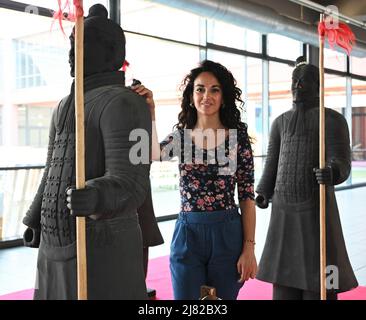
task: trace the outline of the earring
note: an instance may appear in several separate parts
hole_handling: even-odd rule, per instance
[[[194,104],[192,102],[188,105],[192,108],[194,108]]]
[[[225,108],[225,104],[223,103],[221,106],[222,110],[223,109]]]

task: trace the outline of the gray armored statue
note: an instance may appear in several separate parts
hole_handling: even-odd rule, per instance
[[[130,150],[134,143],[128,139],[131,131],[137,128],[145,130],[151,137],[151,118],[145,100],[124,86],[124,72],[119,71],[125,59],[125,36],[121,27],[109,19],[107,10],[101,5],[93,5],[85,19],[84,66],[85,118],[86,188],[75,190],[75,123],[74,84],[69,95],[62,100],[53,114],[50,129],[50,136],[47,160],[43,178],[35,198],[23,221],[28,227],[24,235],[25,246],[39,247],[37,267],[37,283],[34,299],[77,299],[75,232],[75,215],[86,216],[88,299],[147,299],[143,261],[143,244],[137,211],[143,204],[149,193],[149,176],[150,164],[133,164],[129,159]],[[74,76],[74,33],[70,35],[71,44],[70,57],[71,75]]]
[[[350,146],[348,126],[343,116],[334,110],[325,108],[326,148],[326,169],[319,169],[319,70],[316,66],[306,63],[304,57],[298,57],[292,76],[293,108],[277,117],[272,124],[265,167],[256,191],[258,195],[256,199],[257,206],[264,208],[268,207],[268,202],[272,198],[272,212],[267,236],[259,267],[257,278],[273,284],[273,299],[278,300],[294,299],[298,300],[319,299],[320,293],[319,196],[319,184],[326,184],[327,260],[329,275],[334,277],[327,293],[327,299],[337,300],[337,293],[350,290],[358,285],[347,254],[333,186],[343,182],[349,177],[351,167]]]

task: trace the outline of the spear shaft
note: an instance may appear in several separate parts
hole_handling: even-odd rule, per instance
[[[325,119],[324,96],[324,37],[321,35],[319,35],[319,81],[320,85],[319,92],[320,97],[319,116],[319,168],[321,169],[325,168]],[[321,300],[326,300],[326,191],[324,183],[319,185],[320,207],[320,290]],[[324,20],[324,16],[322,13],[320,16],[320,21],[323,22]]]
[[[84,117],[84,65],[84,17],[77,14],[75,26],[75,109],[76,131],[76,188],[81,189],[85,187],[85,140]],[[77,257],[77,278],[78,300],[87,300],[87,272],[86,249],[86,234],[85,217],[76,217],[76,235]],[[83,0],[79,1],[79,5],[83,8]]]

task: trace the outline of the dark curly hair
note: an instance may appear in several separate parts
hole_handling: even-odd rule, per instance
[[[219,113],[221,123],[227,128],[232,129],[236,129],[240,127],[247,126],[240,120],[240,112],[244,106],[244,102],[241,98],[242,90],[236,86],[237,82],[229,70],[219,63],[208,60],[203,60],[197,68],[191,70],[189,74],[184,79],[180,87],[183,92],[181,107],[181,111],[178,116],[178,123],[174,126],[179,129],[193,129],[197,121],[197,113],[196,108],[192,108],[190,105],[192,98],[195,79],[203,72],[209,72],[213,74],[221,85],[223,96],[223,107],[220,108]]]

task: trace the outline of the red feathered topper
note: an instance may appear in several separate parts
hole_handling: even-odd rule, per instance
[[[324,42],[324,37],[327,37],[329,45],[333,50],[336,43],[340,47],[346,50],[346,51],[349,56],[355,41],[355,35],[347,24],[339,22],[337,23],[333,23],[332,17],[330,21],[323,21],[319,22],[318,27],[318,32]]]
[[[57,0],[58,4],[58,10],[53,14],[54,19],[59,21],[60,27],[63,33],[65,34],[62,24],[62,19],[66,19],[70,21],[76,21],[77,17],[81,17],[85,14],[84,13],[83,7],[80,0],[73,0],[73,6],[71,5],[69,0],[64,1],[62,4],[63,0]]]

